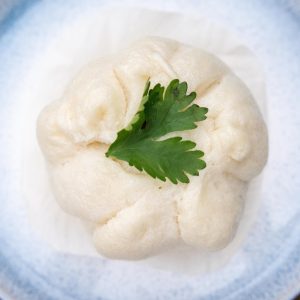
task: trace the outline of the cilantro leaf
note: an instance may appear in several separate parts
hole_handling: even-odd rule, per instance
[[[194,142],[184,140],[180,137],[174,137],[161,140],[166,134],[177,131],[190,130],[197,127],[197,122],[205,120],[208,109],[192,103],[196,97],[195,91],[187,95],[187,82],[180,83],[178,79],[171,81],[166,89],[159,84],[157,84],[150,90],[150,81],[147,82],[139,110],[128,127],[118,132],[117,138],[111,145],[106,154],[107,158],[110,156],[127,162],[141,171],[144,171],[154,178],[158,178],[164,182],[167,178],[176,185],[178,181],[188,184],[189,180],[187,174],[197,176],[200,170],[206,167],[206,163],[201,158],[205,154],[199,150],[193,150],[196,145]]]

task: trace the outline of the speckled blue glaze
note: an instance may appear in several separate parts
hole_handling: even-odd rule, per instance
[[[268,118],[270,141],[270,155],[267,167],[263,191],[264,199],[259,217],[242,250],[236,254],[229,264],[220,271],[203,276],[191,277],[150,269],[130,263],[66,255],[54,252],[31,235],[26,218],[25,204],[20,193],[20,179],[19,162],[10,152],[13,141],[8,123],[9,118],[14,113],[13,106],[17,100],[13,96],[13,92],[30,67],[30,60],[35,54],[44,49],[46,39],[83,9],[101,9],[105,1],[93,0],[50,0],[38,1],[16,0],[3,2],[0,6],[0,143],[0,297],[22,300],[114,299],[150,299],[260,300],[291,299],[300,289],[300,151],[300,19],[296,1],[255,0],[249,1],[230,0],[226,1],[209,0],[146,1],[109,1],[122,4],[138,4],[144,7],[185,12],[198,12],[231,28],[256,54],[262,62],[266,71],[268,99]]]

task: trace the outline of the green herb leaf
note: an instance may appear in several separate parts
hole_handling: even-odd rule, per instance
[[[188,174],[196,176],[200,174],[198,171],[206,167],[206,163],[201,158],[204,154],[202,151],[194,149],[196,145],[193,141],[184,140],[180,137],[175,137],[162,139],[166,134],[177,131],[190,130],[197,127],[197,122],[205,120],[208,109],[192,103],[196,97],[195,91],[187,95],[187,82],[180,83],[178,78],[170,82],[166,89],[159,84],[157,84],[150,90],[150,81],[147,82],[139,110],[128,127],[118,132],[117,138],[111,145],[106,154],[107,157],[113,157],[127,162],[141,171],[144,171],[154,178],[158,178],[164,182],[167,178],[176,185],[178,181],[185,183],[189,182]]]

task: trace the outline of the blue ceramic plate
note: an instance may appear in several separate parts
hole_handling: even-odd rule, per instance
[[[0,297],[19,300],[52,299],[90,299],[223,299],[254,300],[267,299],[291,299],[300,289],[300,129],[300,14],[300,6],[298,1],[283,2],[270,0],[264,1],[215,0],[207,1],[138,1],[139,5],[144,7],[184,12],[197,12],[228,27],[244,40],[245,44],[254,51],[261,61],[266,73],[267,82],[270,147],[270,156],[266,170],[263,191],[264,200],[259,218],[246,243],[226,267],[209,275],[192,277],[150,269],[146,271],[142,266],[97,258],[91,258],[61,254],[54,251],[40,241],[31,236],[26,217],[25,203],[20,190],[20,161],[15,148],[16,137],[12,122],[19,99],[13,95],[31,67],[30,60],[41,51],[50,36],[83,11],[102,9],[105,3],[98,0],[60,0],[31,1],[2,0],[0,4],[0,135],[1,139],[0,160]],[[135,1],[122,1],[123,6],[127,2],[131,4]],[[31,89],[36,88],[33,83]]]

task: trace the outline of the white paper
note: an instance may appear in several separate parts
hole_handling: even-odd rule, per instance
[[[48,49],[36,57],[25,82],[35,82],[30,88],[24,89],[23,93],[27,109],[23,107],[22,114],[27,116],[22,131],[24,140],[22,177],[23,177],[22,187],[28,208],[28,217],[34,233],[50,246],[59,251],[72,254],[99,256],[93,246],[89,226],[77,218],[67,214],[58,206],[52,194],[47,175],[46,164],[37,143],[35,131],[37,117],[42,108],[50,102],[60,97],[66,85],[82,66],[94,59],[116,53],[127,47],[130,43],[140,38],[151,35],[171,38],[190,45],[204,49],[218,56],[244,81],[251,91],[261,110],[265,113],[265,100],[264,77],[260,64],[249,49],[226,29],[219,25],[214,24],[202,17],[191,16],[132,8],[107,8],[99,11],[84,13],[78,18],[64,25],[60,31],[47,38]],[[182,246],[161,255],[138,262],[130,262],[155,266],[167,270],[182,272],[190,274],[212,270],[225,264],[242,242],[255,215],[260,196],[259,189],[261,177],[251,183],[248,198],[252,200],[246,202],[245,213],[234,241],[227,247],[221,251],[213,253],[204,253]]]

